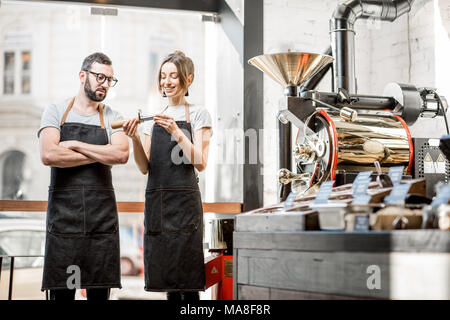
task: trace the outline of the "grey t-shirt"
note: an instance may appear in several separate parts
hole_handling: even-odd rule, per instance
[[[42,115],[40,127],[37,134],[39,135],[42,130],[47,127],[53,127],[60,129],[62,118],[68,106],[67,100],[47,106]],[[71,109],[66,118],[65,123],[80,123],[101,126],[99,112],[92,115],[82,115]],[[123,131],[123,128],[113,129],[111,127],[111,122],[114,120],[124,119],[117,111],[115,111],[105,104],[103,111],[104,123],[107,132],[109,144],[110,143],[112,134],[119,131]]]
[[[193,137],[195,131],[205,127],[211,127],[211,135],[212,133],[212,120],[210,115],[208,111],[205,107],[197,105],[189,105],[189,114],[192,130]],[[186,121],[185,105],[180,105],[176,106],[170,106],[162,113],[169,116],[173,117],[175,121]],[[143,129],[143,134],[151,135],[154,123],[154,121],[148,121],[144,122]]]

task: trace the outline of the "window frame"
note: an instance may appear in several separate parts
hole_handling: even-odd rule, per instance
[[[21,46],[17,47],[5,47],[2,51],[1,64],[2,76],[0,80],[1,82],[1,94],[2,98],[7,99],[12,99],[29,98],[33,93],[33,65],[32,61],[33,53],[32,49],[27,46]],[[14,88],[13,93],[5,93],[4,83],[5,81],[5,71],[6,73],[5,64],[5,57],[6,53],[14,53]],[[29,76],[30,80],[29,90],[28,94],[23,92],[22,83],[22,79],[25,74]],[[30,54],[29,69],[24,72],[23,67],[24,63],[22,59],[23,52]]]

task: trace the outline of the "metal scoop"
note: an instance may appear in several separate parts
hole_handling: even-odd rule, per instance
[[[389,176],[389,175],[382,173],[381,167],[379,162],[375,160],[374,164],[377,171],[377,177],[376,181],[381,188],[384,188],[393,187],[393,185],[392,181]]]

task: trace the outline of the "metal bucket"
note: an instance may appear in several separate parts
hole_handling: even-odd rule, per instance
[[[232,251],[232,235],[234,228],[234,219],[212,218],[209,222],[210,233],[209,242],[209,250],[223,250],[227,249],[227,251]],[[232,255],[232,252],[228,253]]]

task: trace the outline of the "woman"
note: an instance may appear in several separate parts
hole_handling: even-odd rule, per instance
[[[207,164],[209,141],[212,134],[210,115],[204,107],[188,104],[185,98],[188,94],[188,88],[194,79],[194,67],[192,60],[179,51],[175,51],[164,60],[159,71],[159,90],[163,96],[168,98],[168,104],[143,131],[145,135],[143,146],[137,131],[138,122],[135,118],[128,120],[123,127],[125,133],[132,139],[135,161],[141,172],[149,176],[146,190],[145,213],[144,261],[145,269],[145,291],[166,291],[168,299],[181,300],[199,300],[199,291],[204,290],[205,283],[203,245],[203,214],[201,197],[197,182],[196,170],[203,171]]]

